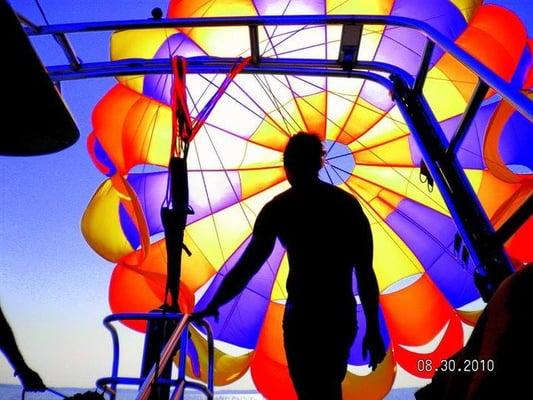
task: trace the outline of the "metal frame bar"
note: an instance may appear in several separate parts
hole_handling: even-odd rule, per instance
[[[489,89],[488,85],[480,79],[465,111],[462,117],[460,124],[451,140],[447,150],[447,154],[455,154],[458,150],[467,134],[470,127]]]
[[[71,32],[90,32],[116,30],[190,27],[218,27],[237,26],[248,27],[251,53],[254,63],[250,63],[242,72],[256,74],[280,74],[352,77],[371,80],[387,88],[393,95],[422,152],[424,161],[440,190],[478,269],[486,271],[494,288],[513,270],[501,245],[494,249],[488,248],[488,243],[494,243],[495,232],[491,225],[454,153],[467,130],[484,96],[485,86],[493,88],[527,118],[533,121],[533,102],[521,92],[515,89],[484,65],[427,23],[404,17],[386,16],[311,15],[307,16],[275,16],[157,19],[126,21],[95,22],[41,26],[38,30],[27,28],[28,35],[64,35]],[[392,65],[370,61],[358,61],[354,70],[345,71],[337,60],[296,59],[286,58],[261,58],[259,53],[258,26],[285,25],[321,25],[325,24],[350,25],[390,25],[413,29],[426,36],[428,41],[415,79],[399,68]],[[483,83],[476,91],[450,148],[445,137],[422,93],[435,44],[454,57],[476,74]],[[51,79],[60,80],[116,75],[170,73],[170,60],[136,60],[129,59],[101,63],[83,64],[76,68],[72,66],[49,66]],[[240,59],[205,56],[189,58],[188,72],[193,73],[213,73],[228,72]],[[390,75],[390,79],[380,74],[382,71]]]
[[[442,130],[423,95],[410,88],[399,77],[392,77],[395,84],[394,94],[397,100],[397,104],[417,143],[422,153],[425,164],[433,177],[478,270],[488,277],[492,294],[504,278],[512,274],[513,268],[502,246],[494,245],[495,231],[477,197],[464,171],[461,167],[455,153],[447,153],[447,140]]]
[[[256,64],[248,64],[241,73],[248,74],[290,74],[306,76],[314,76],[351,77],[363,79],[370,79],[383,85],[392,86],[390,80],[382,75],[367,71],[371,70],[400,76],[412,86],[414,79],[403,70],[393,65],[381,62],[367,61],[359,61],[353,70],[349,71],[342,70],[336,60],[303,59],[287,58],[283,59],[261,58],[260,63]],[[128,59],[108,62],[84,63],[78,70],[73,71],[69,65],[53,66],[47,68],[51,79],[57,81],[127,75],[152,74],[172,74],[171,66],[168,59],[155,59],[151,60],[137,59]],[[200,56],[187,58],[187,71],[194,74],[227,73],[237,64],[243,60],[239,58],[220,58]]]
[[[177,19],[154,19],[123,21],[95,22],[50,25],[40,26],[37,32],[30,28],[25,29],[28,35],[46,35],[63,34],[77,32],[91,32],[136,29],[194,27],[250,26],[293,25],[355,24],[378,25],[389,25],[410,28],[418,31],[461,62],[500,94],[511,103],[524,115],[529,119],[533,121],[533,106],[531,101],[519,91],[512,88],[508,83],[429,24],[425,22],[403,17],[391,16],[331,15],[302,15],[300,16],[270,16],[236,17],[189,18]]]
[[[417,92],[422,92],[423,86],[425,82],[429,68],[432,55],[435,47],[435,43],[431,40],[429,38],[426,42],[426,44],[421,62],[416,78],[415,82],[413,86],[413,90]]]
[[[174,313],[153,312],[151,313],[122,313],[109,315],[104,319],[103,324],[111,333],[113,349],[113,359],[111,376],[98,379],[96,383],[97,387],[108,391],[110,395],[110,400],[115,400],[117,385],[142,385],[136,398],[146,400],[150,394],[150,389],[154,382],[182,388],[181,395],[185,388],[189,387],[201,391],[207,398],[212,400],[214,395],[214,337],[210,326],[205,320],[192,320],[190,315],[186,314]],[[162,352],[158,371],[153,367],[147,377],[140,378],[134,377],[118,377],[120,350],[118,334],[112,322],[127,320],[155,320],[157,319],[175,320],[180,321]],[[188,328],[191,323],[201,326],[205,330],[208,344],[208,357],[207,386],[196,382],[186,381],[185,371],[186,351],[188,335],[183,333],[188,332]],[[181,339],[181,346],[178,379],[164,379],[159,376],[174,353]],[[182,396],[175,397],[176,389],[171,398],[181,400]],[[107,385],[111,386],[110,390]]]
[[[249,25],[250,44],[251,58],[252,58],[251,63],[255,64],[259,63],[261,57],[260,54],[259,45],[259,41],[258,26],[256,25]]]

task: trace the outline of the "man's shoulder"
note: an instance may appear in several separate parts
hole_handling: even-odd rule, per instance
[[[290,193],[291,188],[283,192],[276,195],[263,206],[263,213],[269,214],[279,212],[280,208],[289,201],[291,196]]]
[[[273,197],[270,201],[265,204],[274,207],[279,206],[285,202],[290,201],[290,200],[293,196],[293,191],[295,191],[291,188],[289,188]]]
[[[337,186],[327,183],[323,183],[323,188],[327,191],[339,201],[342,201],[347,203],[358,204],[358,200],[355,197],[355,196],[343,189]]]

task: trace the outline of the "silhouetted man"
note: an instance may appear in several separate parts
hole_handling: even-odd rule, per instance
[[[19,378],[25,390],[30,391],[45,391],[46,387],[43,383],[39,375],[28,366],[18,348],[12,331],[0,307],[0,348],[5,355],[15,371],[15,375]]]
[[[223,280],[219,289],[207,307],[196,315],[216,315],[219,308],[238,294],[269,257],[277,237],[288,251],[289,273],[286,285],[287,297],[283,322],[284,344],[291,378],[300,399],[341,400],[342,396],[341,384],[346,374],[349,352],[357,331],[356,304],[352,288],[352,281],[354,266],[360,296],[367,323],[367,330],[363,343],[363,352],[369,354],[369,365],[374,369],[384,359],[385,351],[378,323],[378,310],[379,294],[376,278],[372,268],[373,245],[369,222],[356,199],[344,191],[319,179],[318,174],[323,162],[324,151],[319,138],[312,134],[298,133],[289,140],[284,153],[284,164],[286,175],[292,187],[266,204],[257,217],[251,241],[239,261]]]

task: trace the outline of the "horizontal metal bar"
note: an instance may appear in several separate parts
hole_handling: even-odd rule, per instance
[[[170,28],[191,27],[210,27],[264,25],[309,25],[342,24],[391,25],[415,29],[422,33],[484,80],[488,85],[494,89],[530,120],[533,120],[533,102],[518,90],[514,89],[507,82],[428,23],[410,18],[394,16],[363,15],[304,15],[300,16],[268,16],[234,17],[196,18],[170,19],[153,19],[124,21],[92,22],[41,26],[38,33],[27,28],[28,35],[36,35],[75,32],[89,32],[134,29]],[[315,75],[322,75],[324,71],[317,70]]]
[[[150,74],[171,73],[171,59],[128,59],[91,63],[84,63],[80,69],[74,72],[69,65],[48,66],[48,71],[53,81],[80,79],[86,78],[85,74],[89,73],[91,77],[125,75],[136,75],[142,73]],[[293,58],[261,58],[260,63],[253,68],[254,74],[267,74],[260,69],[274,67],[300,67],[319,70],[325,68],[329,70],[336,70],[341,71],[341,67],[336,60],[307,59]],[[400,76],[411,85],[414,79],[402,69],[394,65],[376,61],[359,61],[353,70],[376,71]],[[226,58],[205,56],[187,58],[188,66],[196,68],[195,73],[201,73],[201,67],[219,66],[225,68],[229,68],[242,61],[242,58]],[[350,72],[343,75],[351,76]]]
[[[132,320],[155,320],[159,319],[176,320],[181,320],[185,314],[177,313],[149,312],[151,313],[118,313],[109,315],[103,319],[103,324],[107,327],[111,327],[110,323],[115,321]]]
[[[387,66],[383,63],[364,62],[357,65],[365,71],[356,70],[344,71],[334,62],[321,64],[316,60],[311,60],[310,64],[281,61],[266,62],[262,60],[258,65],[248,64],[241,73],[248,74],[262,74],[285,75],[348,77],[371,80],[384,86],[389,90],[393,88],[390,80],[382,75],[372,72],[367,72],[366,70],[374,69],[380,72],[392,73],[396,70],[402,74],[406,80],[413,81],[404,71],[392,66]],[[154,74],[168,74],[172,72],[169,60],[165,59],[155,59],[151,60],[139,59],[124,60],[99,63],[84,63],[78,70],[74,71],[68,65],[48,67],[48,71],[52,80],[60,81],[116,76]],[[239,59],[209,63],[195,62],[192,58],[187,65],[187,72],[194,74],[207,74],[228,73]]]
[[[244,27],[252,25],[260,26],[303,25],[323,25],[327,24],[334,25],[354,24],[403,26],[417,29],[418,21],[410,18],[392,16],[372,15],[297,15],[293,16],[271,16],[227,17],[152,19],[121,21],[101,21],[48,25],[42,26],[39,32],[27,32],[31,35],[77,32],[89,32],[123,30],[148,29],[194,27],[217,27],[240,26]]]
[[[120,377],[106,377],[100,378],[96,381],[98,386],[100,387],[104,385],[126,385],[137,386],[141,385],[145,381],[145,377]],[[165,378],[160,378],[155,382],[158,384],[171,386],[175,386],[179,383],[178,380],[169,379]]]

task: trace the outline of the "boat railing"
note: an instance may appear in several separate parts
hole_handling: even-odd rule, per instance
[[[109,315],[104,319],[103,324],[111,334],[113,350],[113,356],[111,376],[98,379],[96,383],[97,387],[109,393],[111,400],[117,398],[117,385],[134,385],[141,386],[135,400],[146,400],[151,399],[152,392],[156,385],[164,385],[175,388],[170,396],[170,400],[180,400],[184,398],[185,388],[201,391],[209,399],[213,399],[214,389],[214,347],[213,334],[207,321],[194,319],[188,314],[162,312],[138,313],[121,313]],[[113,323],[117,321],[144,321],[174,321],[177,325],[162,350],[158,360],[145,377],[131,377],[119,376],[120,348],[118,332]],[[187,380],[186,373],[187,349],[189,345],[189,331],[191,322],[205,330],[208,347],[207,384]],[[176,379],[162,377],[163,373],[176,354],[178,352],[178,375]]]

